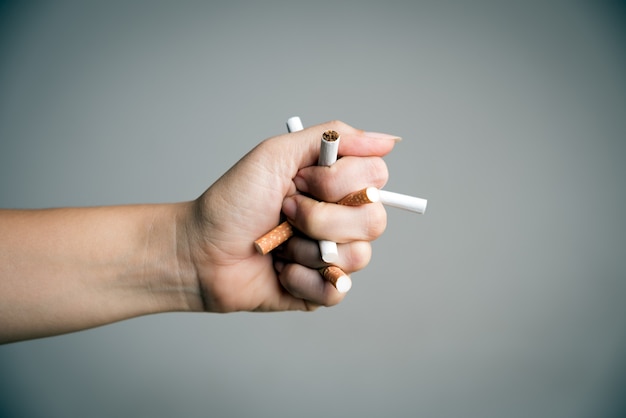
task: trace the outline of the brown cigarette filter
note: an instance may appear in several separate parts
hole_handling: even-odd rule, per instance
[[[293,234],[292,226],[286,221],[285,221],[279,225],[255,241],[254,244],[256,249],[260,254],[265,255],[289,239]]]
[[[343,198],[337,203],[342,205],[353,206],[358,206],[370,203],[378,202],[379,198],[378,190],[373,187],[369,187],[364,189],[351,193]]]
[[[344,293],[348,291],[351,287],[351,280],[339,267],[331,265],[324,267],[319,270],[323,277],[331,283],[339,292]]]

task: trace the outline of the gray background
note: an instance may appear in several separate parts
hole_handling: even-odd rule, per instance
[[[286,1],[228,1],[3,2],[0,9],[0,206],[30,208],[193,200],[249,149],[266,137],[283,133],[287,117],[301,115],[305,126],[339,118],[359,128],[394,133],[405,138],[386,159],[391,173],[388,189],[429,198],[429,209],[423,217],[389,208],[389,229],[374,245],[374,257],[367,269],[354,275],[354,287],[342,305],[314,313],[242,314],[166,314],[136,319],[79,333],[0,347],[0,411],[11,417],[317,417],[321,416],[402,417],[619,417],[626,412],[626,227],[621,215],[626,205],[626,40],[624,8],[618,2],[586,1],[449,2],[435,1]]]

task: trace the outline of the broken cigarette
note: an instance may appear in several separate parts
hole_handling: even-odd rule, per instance
[[[420,198],[393,192],[383,190],[379,190],[379,200],[385,205],[418,213],[419,214],[424,214],[427,206],[427,200]]]
[[[352,193],[351,193],[346,196],[336,203],[343,205],[350,206],[358,206],[370,203],[374,203],[380,201],[380,194],[378,189],[374,187],[368,187]]]
[[[260,254],[265,255],[289,239],[293,234],[292,226],[286,221],[285,221],[279,225],[255,241],[254,244],[256,249]]]
[[[340,135],[336,131],[330,130],[326,131],[322,134],[322,138],[320,152],[318,160],[318,166],[330,166],[336,162],[337,158],[338,148],[340,140]]]
[[[304,128],[300,118],[298,116],[294,116],[289,118],[286,123],[288,132],[291,133],[303,130]]]
[[[336,162],[337,158],[339,142],[340,142],[340,136],[336,131],[330,130],[322,133],[320,152],[318,160],[318,166],[330,166]],[[328,263],[335,263],[339,259],[337,245],[335,242],[326,240],[319,240],[319,246],[322,260]]]
[[[370,203],[374,203],[379,201],[385,205],[394,207],[422,214],[425,212],[427,205],[427,200],[411,196],[378,189],[374,187],[369,187],[347,195],[336,203],[349,206],[357,206]]]
[[[319,270],[323,277],[331,283],[336,288],[339,293],[345,293],[349,291],[352,285],[350,277],[343,272],[339,267],[333,266],[332,265],[324,267]]]

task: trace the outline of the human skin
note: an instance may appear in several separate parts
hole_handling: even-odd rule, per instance
[[[337,120],[296,132],[267,139],[255,147],[196,199],[179,203],[29,210],[0,209],[0,342],[9,342],[72,332],[152,313],[179,311],[209,312],[312,310],[318,307],[335,305],[345,297],[321,277],[317,269],[322,266],[316,240],[327,239],[339,243],[339,267],[349,274],[364,268],[371,259],[371,242],[382,234],[386,225],[386,212],[380,203],[351,207],[333,204],[346,195],[367,186],[382,187],[387,180],[387,169],[382,157],[392,150],[398,138],[387,134],[363,132]],[[262,256],[255,251],[253,241],[278,224],[281,214],[300,232],[272,255]],[[317,167],[320,137],[325,130],[336,130],[341,136],[338,161],[331,167]]]

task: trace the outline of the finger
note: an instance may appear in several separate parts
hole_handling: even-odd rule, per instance
[[[341,141],[339,145],[338,154],[339,157],[346,156],[383,156],[388,154],[393,148],[395,144],[402,139],[397,136],[385,134],[362,131],[358,131],[355,133],[347,133],[343,135],[341,131],[337,131],[341,137]]]
[[[322,261],[319,248],[318,242],[304,237],[297,236],[292,238],[278,251],[274,255],[289,262],[300,264],[313,269],[319,269],[329,264]],[[365,268],[371,259],[372,252],[370,243],[365,241],[357,241],[338,245],[338,250],[339,256],[338,261],[333,264],[341,268],[344,272],[349,273],[355,272]]]
[[[372,186],[382,188],[388,180],[388,171],[385,163],[381,157],[343,157],[330,167],[311,166],[300,170],[294,180],[295,185],[300,192],[310,194],[320,200],[330,202],[337,202],[348,194],[361,189]]]
[[[299,264],[286,264],[281,269],[279,275],[279,279],[283,287],[293,296],[304,300],[315,305],[328,306],[332,306],[337,304],[343,300],[345,293],[341,293],[328,281],[324,279],[318,270],[308,268]]]
[[[328,130],[333,130],[339,133],[341,139],[338,152],[339,156],[376,156],[381,157],[389,153],[400,138],[392,135],[362,131],[339,121],[333,121],[310,127],[304,130],[271,138],[258,145],[256,150],[245,158],[258,160],[254,166],[259,167],[267,167],[280,178],[293,179],[300,168],[317,165],[322,134]],[[260,149],[267,152],[259,152]]]
[[[282,209],[292,225],[306,235],[314,239],[330,240],[339,243],[344,243],[354,241],[372,241],[379,237],[385,230],[387,221],[386,212],[381,203],[375,203],[359,206],[347,206],[330,203],[320,202],[304,195],[295,195],[284,199]]]

